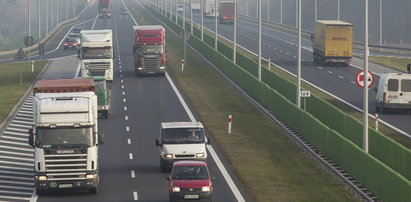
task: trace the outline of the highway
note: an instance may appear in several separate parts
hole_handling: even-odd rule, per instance
[[[362,59],[354,58],[352,63],[349,67],[339,66],[325,66],[321,64],[314,63],[312,57],[312,41],[303,38],[302,43],[302,60],[301,71],[302,79],[342,100],[353,107],[362,111],[363,105],[363,90],[356,85],[355,78],[356,74],[360,71],[363,64]],[[263,25],[262,28],[262,57],[267,59],[270,58],[272,63],[294,74],[297,72],[297,38],[295,35],[276,30],[276,29]],[[242,19],[238,19],[237,28],[237,44],[249,50],[255,54],[258,54],[258,24]],[[408,112],[389,112],[385,114],[379,114],[379,119],[393,126],[400,133],[405,134],[411,138],[411,129],[408,124],[411,122],[411,116]],[[397,71],[373,64],[370,64],[370,71],[374,72],[375,76],[375,81],[369,92],[369,112],[372,116],[376,113],[375,108],[375,95],[371,90],[378,85],[379,74],[385,72],[397,72]],[[233,24],[218,24],[217,31],[219,35],[233,42],[234,35]],[[214,32],[215,28],[215,21],[213,16],[209,18],[204,18],[204,24],[205,28]],[[201,24],[201,18],[199,13],[193,13],[193,19],[194,23]],[[190,15],[189,4],[186,4],[186,17],[190,20]],[[181,17],[182,12],[178,13]],[[186,29],[190,30],[190,26]]]
[[[15,171],[14,179],[0,176],[0,186],[6,189],[0,193],[0,200],[33,201],[162,201],[168,201],[168,190],[167,173],[161,173],[159,165],[159,151],[155,144],[155,140],[159,134],[160,123],[164,121],[192,121],[197,120],[189,107],[189,103],[185,103],[170,77],[134,77],[132,49],[133,35],[132,27],[135,23],[130,16],[122,16],[118,14],[119,7],[125,7],[124,2],[129,6],[138,6],[136,1],[113,1],[113,15],[111,19],[96,19],[97,7],[96,3],[82,16],[81,21],[75,24],[86,29],[112,29],[114,45],[116,53],[114,71],[114,79],[112,87],[112,116],[108,119],[99,119],[99,132],[105,133],[105,144],[100,146],[100,180],[99,193],[95,196],[84,190],[62,190],[38,196],[34,193],[32,166],[33,166],[32,148],[27,144],[27,131],[32,121],[32,100],[30,96],[26,99],[23,108],[19,109],[16,117],[0,139],[0,152],[9,152],[13,156],[26,158],[5,159],[0,155],[0,174]],[[250,201],[249,197],[227,162],[219,151],[218,147],[212,145],[207,147],[209,152],[208,163],[211,175],[216,178],[213,182],[214,189],[213,196],[213,201]],[[78,75],[78,63],[75,50],[65,50],[60,46],[62,41],[72,27],[63,29],[46,48],[47,53],[42,59],[50,59],[55,58],[49,68],[44,71],[40,77],[44,79],[59,78],[72,78]],[[17,145],[22,149],[10,148],[9,145]],[[13,164],[13,168],[6,167]],[[38,56],[32,59],[40,59]]]

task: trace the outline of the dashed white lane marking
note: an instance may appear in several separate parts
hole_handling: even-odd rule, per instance
[[[127,111],[127,107],[124,107],[124,111]]]
[[[356,84],[356,82],[354,81],[349,81],[353,84]]]
[[[271,48],[271,45],[268,45],[269,48]]]
[[[121,80],[121,84],[122,83],[125,81]]]
[[[123,76],[121,73],[120,77],[122,78]]]
[[[314,63],[309,63],[310,66],[314,65],[312,64]]]
[[[293,56],[293,58],[297,58],[297,56]]]
[[[130,144],[131,144],[131,139],[127,139],[127,143]]]
[[[123,95],[125,95],[125,92],[122,92]]]
[[[133,154],[131,153],[129,153],[129,159],[132,160],[133,158]]]
[[[127,126],[126,129],[127,132],[131,131],[130,130],[129,126]]]
[[[128,120],[128,116],[125,116],[125,120]]]
[[[304,62],[304,59],[301,59],[302,62]]]
[[[122,85],[121,88],[124,89],[124,85]]]
[[[135,171],[133,170],[131,170],[131,178],[135,178]]]
[[[138,199],[138,195],[137,192],[133,192],[133,196],[135,201],[139,200]]]
[[[328,73],[332,74],[333,72],[332,71],[328,71]]]
[[[343,79],[345,77],[339,76],[339,78]]]
[[[123,99],[123,102],[126,102],[126,99]]]
[[[121,69],[122,67],[120,64],[119,68]]]
[[[121,65],[121,62],[119,62],[119,65]]]
[[[285,51],[281,50],[279,51],[282,53]]]
[[[286,55],[290,55],[291,54],[287,52]]]
[[[317,68],[321,69],[323,68],[319,66]]]
[[[122,71],[120,68],[119,72],[121,73]]]

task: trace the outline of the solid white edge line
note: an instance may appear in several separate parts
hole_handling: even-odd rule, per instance
[[[192,113],[188,107],[185,101],[178,90],[173,82],[170,77],[168,73],[166,71],[166,77],[170,84],[172,88],[176,94],[187,114],[192,122],[195,122],[196,120]]]
[[[74,76],[74,78],[77,78],[79,74],[81,67],[81,62],[79,62],[78,65],[76,72]]]

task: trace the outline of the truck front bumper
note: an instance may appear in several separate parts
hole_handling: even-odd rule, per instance
[[[206,158],[165,158],[161,157],[161,159],[163,162],[163,164],[166,168],[171,169],[173,165],[174,162],[185,160],[183,161],[205,161],[208,159]]]
[[[154,74],[164,74],[166,70],[166,68],[162,66],[156,69],[145,69],[142,67],[137,67],[136,70],[138,74],[147,74],[145,75]]]
[[[60,189],[75,188],[73,189],[80,188],[87,188],[85,189],[95,188],[98,186],[99,180],[98,175],[96,178],[92,179],[88,179],[68,180],[59,180],[53,181],[52,179],[43,181],[36,178],[37,174],[35,177],[35,188],[41,190]]]

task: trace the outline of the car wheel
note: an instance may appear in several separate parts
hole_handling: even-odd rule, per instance
[[[93,188],[89,189],[89,193],[92,194],[97,194],[98,192],[98,187]]]

